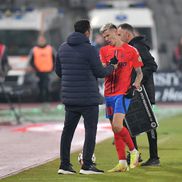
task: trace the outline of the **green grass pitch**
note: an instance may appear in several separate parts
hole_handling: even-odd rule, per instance
[[[59,165],[59,159],[53,161],[43,165],[27,170],[16,175],[5,178],[0,180],[0,181],[5,182],[83,182],[101,182],[99,181],[108,182],[171,182],[178,182],[182,181],[182,115],[179,115],[160,121],[160,125],[158,129],[158,142],[159,154],[161,163],[161,167],[138,167],[127,172],[123,173],[107,173],[107,170],[113,167],[117,164],[117,156],[115,150],[115,148],[112,144],[112,139],[109,139],[101,143],[96,145],[95,153],[97,160],[97,167],[106,171],[105,174],[99,175],[82,175],[78,174],[74,175],[58,175],[57,172]],[[146,133],[138,137],[138,142],[140,150],[142,157],[145,161],[148,157],[148,146]],[[73,165],[75,170],[79,171],[80,167],[77,161],[78,152],[71,155]]]

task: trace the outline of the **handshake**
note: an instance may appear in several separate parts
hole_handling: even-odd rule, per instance
[[[116,65],[118,62],[118,60],[115,55],[110,61],[109,64],[112,65]]]

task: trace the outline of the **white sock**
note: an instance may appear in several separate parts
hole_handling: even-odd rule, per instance
[[[119,160],[119,163],[122,164],[127,165],[127,161],[125,160]]]
[[[133,153],[137,151],[135,148],[131,151],[129,152],[132,153]]]

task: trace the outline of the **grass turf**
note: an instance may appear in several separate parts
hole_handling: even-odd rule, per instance
[[[0,180],[0,181],[5,182],[61,182],[82,182],[80,181],[89,182],[95,182],[99,181],[110,182],[138,182],[136,181],[145,182],[177,182],[182,181],[182,144],[181,140],[182,136],[182,125],[181,121],[182,115],[179,115],[168,119],[160,121],[160,126],[158,129],[158,142],[159,154],[161,162],[161,167],[140,167],[133,169],[128,172],[124,173],[106,173],[102,175],[82,175],[78,174],[74,175],[58,175],[57,170],[59,165],[59,161],[58,159],[43,165],[27,170],[16,175],[5,178]],[[115,147],[111,144],[113,139],[109,139],[97,145],[95,152],[97,159],[97,167],[106,171],[113,167],[117,164],[117,156],[115,151]],[[140,150],[143,159],[148,159],[148,146],[146,134],[145,134],[138,137],[138,142]],[[77,162],[78,152],[71,155],[73,165],[75,170],[79,171],[80,167]]]

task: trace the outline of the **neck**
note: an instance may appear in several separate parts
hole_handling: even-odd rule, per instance
[[[91,32],[87,31],[83,34],[89,39],[90,35],[90,33]]]
[[[119,46],[123,45],[124,42],[122,40],[118,39],[115,44],[115,47],[121,47]]]
[[[42,48],[43,48],[47,46],[47,44],[43,44],[41,45],[37,45]]]

